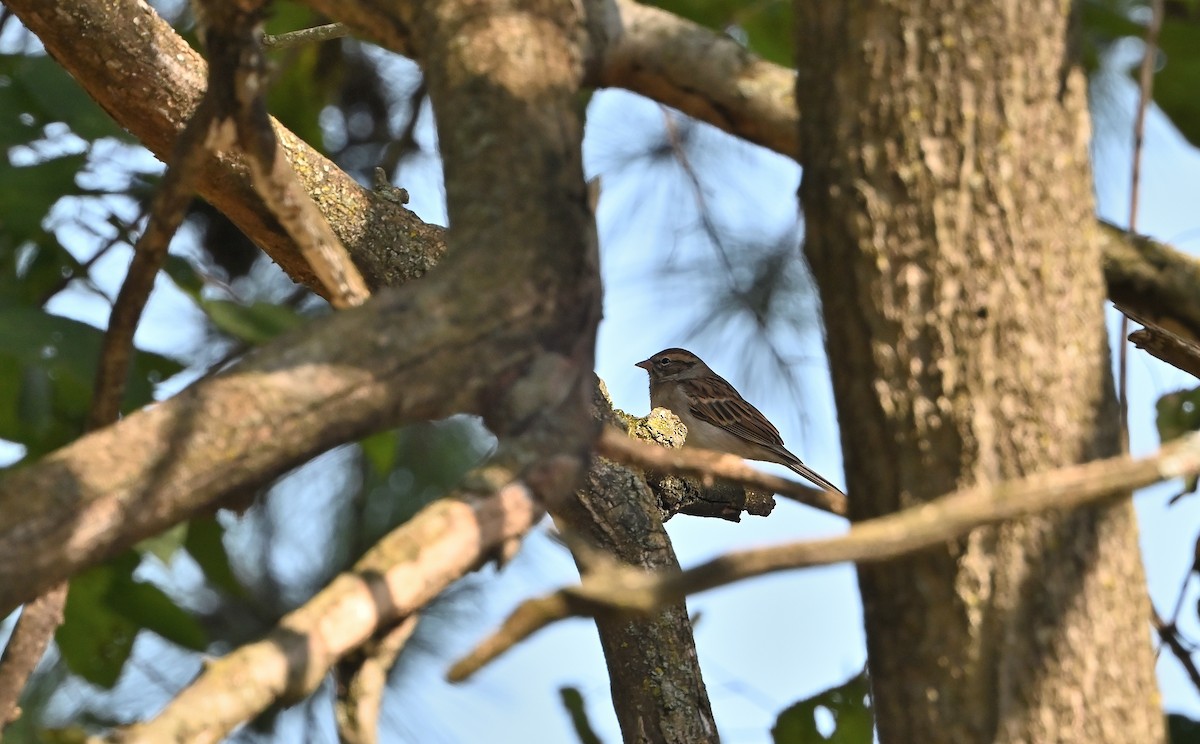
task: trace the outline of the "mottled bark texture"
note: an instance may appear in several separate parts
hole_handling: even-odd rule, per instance
[[[801,194],[807,225],[806,249],[823,302],[854,519],[880,515],[971,483],[991,482],[1110,455],[1118,449],[1117,419],[1103,323],[1104,285],[1092,203],[1084,78],[1069,65],[1069,4],[936,0],[926,3],[796,3],[798,47],[807,50],[797,83],[801,151],[807,154]],[[882,742],[1154,742],[1164,737],[1147,630],[1148,609],[1132,506],[1127,501],[978,531],[958,543],[859,571],[879,732]]]
[[[699,664],[686,601],[680,600],[649,616],[598,615],[595,619],[608,670],[612,699],[624,741],[652,744],[702,744],[720,741]],[[661,518],[659,502],[639,473],[622,465],[595,457],[580,493],[548,505],[557,525],[573,539],[603,550],[625,563],[648,569],[678,571],[679,564]],[[602,384],[596,387],[593,414],[605,424],[624,428]]]
[[[45,46],[48,53],[123,127],[161,160],[168,160],[176,140],[204,94],[207,66],[204,60],[153,8],[139,0],[74,0],[64,3],[45,3],[38,0],[10,0],[5,3]],[[351,255],[371,287],[395,286],[424,274],[444,252],[442,229],[422,222],[407,209],[360,186],[350,176],[285,128],[275,123],[280,144],[299,179]],[[239,158],[206,156],[195,186],[200,195],[221,211],[296,281],[323,292],[311,269],[256,192]]]

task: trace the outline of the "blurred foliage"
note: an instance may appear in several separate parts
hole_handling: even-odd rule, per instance
[[[135,552],[127,552],[115,559],[77,575],[71,581],[63,622],[55,636],[59,650],[71,671],[96,685],[107,688],[115,684],[132,649],[135,637],[140,630],[149,630],[178,645],[197,651],[203,651],[207,644],[206,635],[196,620],[156,586],[132,578],[141,560]]]
[[[567,686],[559,688],[560,699],[571,720],[573,728],[581,744],[601,744],[601,740],[592,727],[586,711],[586,703],[582,694],[578,688]]]
[[[652,0],[651,4],[713,29],[727,34],[767,60],[786,66],[793,66],[792,43],[793,26],[790,0],[757,0],[751,3],[744,0]]]
[[[6,340],[0,347],[0,389],[11,393],[0,398],[0,438],[26,445],[28,457],[38,457],[79,437],[90,406],[93,383],[103,332],[87,324],[51,314],[35,306],[6,306],[0,302],[0,336]],[[152,401],[153,384],[169,377],[182,369],[180,364],[163,356],[142,351],[136,354],[131,369],[123,410],[128,411]]]
[[[45,126],[58,123],[67,125],[71,132],[84,140],[95,140],[110,137],[133,141],[74,81],[55,61],[46,56],[0,54],[0,111],[6,112],[0,118],[0,141],[7,144],[30,141],[39,138]]]
[[[1167,718],[1168,741],[1172,744],[1200,744],[1200,722],[1180,714],[1170,713]]]
[[[777,744],[816,744],[827,742],[834,744],[870,744],[873,740],[874,721],[870,700],[869,682],[866,672],[862,672],[843,684],[796,703],[782,712],[772,730],[773,742]],[[833,723],[828,735],[822,733],[822,717]]]
[[[1154,82],[1153,98],[1156,103],[1190,143],[1194,146],[1200,145],[1200,98],[1196,85],[1200,78],[1200,4],[1194,0],[1173,0],[1165,4],[1166,10],[1159,40],[1161,56]]]
[[[299,520],[326,521],[339,527],[303,548],[318,556],[316,574],[288,580],[310,594],[386,533],[450,487],[485,453],[478,423],[462,419],[378,434],[337,466],[349,471],[348,492],[334,503],[334,514],[308,514],[317,502],[300,503],[291,493],[287,510],[254,509],[257,516],[201,515],[138,544],[136,548],[74,577],[53,651],[22,697],[25,716],[5,733],[5,741],[71,741],[112,724],[111,704],[80,697],[79,679],[120,696],[140,634],[149,632],[187,653],[226,649],[262,634],[307,595],[278,587],[271,565],[286,562],[287,540]],[[109,250],[119,245],[127,256],[158,178],[145,156],[131,158],[136,143],[48,56],[32,54],[0,54],[0,346],[0,439],[21,445],[29,462],[75,439],[83,432],[104,330],[47,309],[53,299],[89,296],[112,302],[112,267],[98,283],[92,273]],[[180,340],[194,335],[199,346],[187,363],[145,350],[136,351],[122,411],[130,412],[153,401],[156,387],[185,370],[192,376],[302,324],[305,316],[324,307],[277,272],[261,271],[261,252],[220,213],[198,201],[184,231],[174,240],[164,274],[201,314],[203,322],[179,329]],[[348,40],[273,53],[272,114],[313,146],[338,160],[350,152],[364,176],[394,136],[391,118],[401,101],[362,45]],[[292,30],[324,21],[299,3],[276,3],[269,25],[272,32]],[[136,674],[178,686],[178,672],[142,663]],[[68,696],[71,725],[62,725],[62,695]],[[251,498],[275,491],[267,482],[246,494]],[[177,10],[176,20],[190,33],[188,13]],[[59,711],[51,723],[43,719],[57,698]]]
[[[1200,387],[1187,390],[1181,390],[1161,396],[1156,404],[1156,423],[1160,439],[1164,443],[1200,429]],[[1196,491],[1199,478],[1195,476],[1184,478],[1184,490],[1171,499],[1171,503],[1186,495]]]
[[[224,544],[224,529],[214,517],[198,517],[186,524],[186,535],[181,545],[197,564],[210,585],[231,597],[241,597],[245,595],[245,590],[233,571],[231,561]]]
[[[1200,79],[1200,3],[1195,0],[1167,0],[1163,22],[1159,37],[1153,93],[1154,101],[1193,146],[1200,144],[1200,98],[1196,94],[1196,81]],[[1144,39],[1151,12],[1149,3],[1126,0],[1084,0],[1080,6],[1084,37],[1087,43],[1084,49],[1085,62],[1090,70],[1095,70],[1102,55],[1120,40],[1131,38]],[[1128,71],[1135,82],[1140,74],[1136,62]]]

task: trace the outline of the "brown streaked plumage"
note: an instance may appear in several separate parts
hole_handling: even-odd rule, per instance
[[[651,406],[655,408],[666,408],[676,415],[687,428],[688,434],[685,444],[728,453],[748,459],[772,462],[786,466],[808,480],[832,492],[843,493],[837,487],[808,467],[786,448],[776,427],[757,409],[743,398],[732,385],[714,372],[694,354],[684,349],[668,348],[636,364],[649,373]]]

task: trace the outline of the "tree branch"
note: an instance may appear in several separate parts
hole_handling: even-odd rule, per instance
[[[285,49],[308,44],[343,38],[348,35],[348,30],[342,23],[330,23],[276,35],[264,34],[262,40],[263,46],[272,49]]]
[[[62,622],[68,586],[62,581],[24,606],[5,647],[0,665],[0,732],[22,715],[18,702],[28,680],[40,661],[50,640]]]
[[[411,614],[376,640],[371,641],[362,648],[361,656],[351,664],[346,660],[336,666],[335,673],[339,687],[335,706],[335,713],[340,744],[378,744],[378,720],[389,673],[405,645],[417,628],[419,615]]]
[[[800,503],[841,516],[847,514],[847,502],[844,496],[807,486],[803,484],[756,470],[737,456],[694,449],[670,449],[639,441],[613,428],[606,428],[597,443],[598,453],[617,461],[634,466],[685,475],[698,476],[704,486],[711,486],[720,479],[786,496]]]
[[[205,144],[214,111],[213,107],[202,102],[176,142],[171,160],[150,204],[146,227],[134,246],[134,255],[110,315],[100,354],[88,424],[89,431],[114,423],[119,415],[134,349],[133,338],[158,273],[166,259],[170,242],[183,220],[194,193],[193,187],[201,162],[210,155]]]
[[[615,0],[621,26],[605,52],[594,81],[597,86],[625,88],[659,102],[744,139],[793,158],[799,158],[797,111],[794,95],[795,71],[763,60],[727,35],[720,34],[662,9],[627,0]]]
[[[132,0],[77,0],[49,5],[39,0],[9,0],[5,3],[42,42],[48,51],[112,117],[160,159],[168,159],[176,139],[202,98],[207,72],[206,61],[147,4]],[[344,244],[371,288],[394,286],[422,275],[439,260],[445,250],[442,228],[425,224],[398,204],[373,194],[278,123],[274,124],[279,141],[299,179]],[[319,292],[324,291],[311,269],[251,185],[250,175],[237,158],[206,157],[197,180],[197,192],[224,213],[296,281]]]
[[[327,221],[301,186],[274,132],[264,101],[269,76],[261,42],[266,1],[227,3],[210,0],[199,0],[202,13],[201,33],[209,58],[209,81],[206,99],[212,100],[217,123],[236,133],[236,144],[245,158],[254,188],[298,248],[326,291],[326,295],[335,309],[360,305],[370,294],[365,282]],[[213,133],[223,131],[219,125]]]
[[[1160,327],[1155,326],[1145,321],[1138,321],[1147,323],[1145,327],[1130,334],[1129,339],[1136,347],[1169,364],[1200,379],[1200,346]],[[1135,319],[1135,316],[1127,316]]]
[[[543,514],[527,487],[515,481],[486,496],[466,495],[438,500],[380,540],[350,571],[339,576],[303,606],[285,616],[270,634],[210,664],[153,719],[113,732],[111,738],[124,744],[174,742],[216,742],[276,702],[292,703],[314,692],[338,660],[365,643],[377,632],[414,613],[454,581],[484,564],[501,546],[524,535]]]
[[[717,730],[697,656],[687,605],[680,600],[646,617],[608,616],[594,618],[609,673],[613,704],[624,740],[690,744],[718,741]],[[565,495],[546,504],[579,564],[581,573],[586,573],[592,553],[614,556],[624,564],[650,570],[679,570],[679,565],[663,523],[660,504],[638,472],[599,457],[592,459],[583,487],[577,493]],[[593,395],[593,414],[608,430],[620,424],[602,382]]]
[[[842,536],[730,553],[679,573],[649,573],[612,563],[594,567],[579,585],[522,603],[496,631],[450,668],[450,679],[464,679],[520,641],[553,622],[573,616],[590,616],[613,611],[646,613],[691,594],[767,573],[844,562],[880,562],[957,539],[974,529],[1051,510],[1067,510],[1119,495],[1161,480],[1200,473],[1200,434],[1193,434],[1164,446],[1156,455],[1141,459],[1119,456],[994,485],[969,488],[899,512],[858,523]]]
[[[134,349],[133,337],[158,272],[166,258],[170,241],[184,217],[193,194],[192,187],[199,164],[206,153],[205,141],[213,109],[203,101],[177,142],[171,164],[155,191],[149,210],[146,227],[134,246],[134,256],[111,313],[101,347],[86,428],[93,431],[114,423],[119,417]],[[62,620],[68,592],[67,582],[61,582],[25,605],[0,661],[0,731],[19,716],[17,705],[20,694]]]
[[[456,277],[447,276],[384,293],[369,303],[314,322],[251,353],[245,360],[165,401],[129,415],[116,424],[83,437],[31,465],[0,476],[0,614],[5,614],[50,586],[194,514],[216,507],[224,496],[277,475],[331,447],[407,421],[441,418],[456,412],[485,413],[496,401],[495,379],[519,375],[536,353],[520,344],[539,323],[529,318],[527,308],[511,307],[512,317],[486,305],[481,318],[442,297]],[[547,385],[548,394],[562,391]]]

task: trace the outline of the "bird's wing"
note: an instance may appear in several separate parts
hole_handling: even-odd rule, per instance
[[[702,381],[696,380],[686,382],[690,383],[691,414],[698,419],[722,428],[748,441],[771,447],[775,446],[782,447],[783,443],[780,433],[761,412],[748,402],[725,380],[714,374]]]

